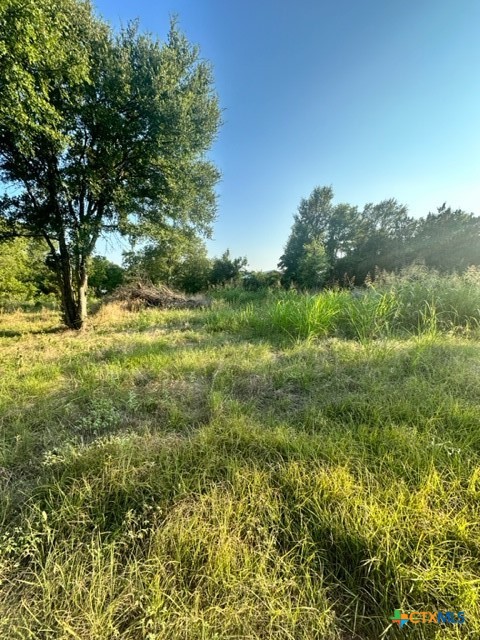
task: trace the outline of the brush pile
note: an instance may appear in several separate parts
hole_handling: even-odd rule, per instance
[[[126,284],[116,289],[108,298],[108,302],[118,302],[125,308],[129,310],[136,310],[147,307],[153,307],[166,309],[179,308],[198,308],[208,305],[208,299],[199,296],[188,297],[183,294],[174,291],[163,285],[156,286],[150,283],[142,282],[135,282]]]

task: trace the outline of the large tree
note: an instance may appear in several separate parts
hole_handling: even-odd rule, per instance
[[[18,235],[42,237],[48,244],[59,283],[65,322],[70,328],[81,328],[86,315],[86,293],[89,258],[101,233],[115,231],[136,236],[154,238],[172,226],[207,233],[216,211],[214,186],[219,174],[205,156],[218,130],[220,114],[209,65],[199,59],[199,54],[172,23],[166,42],[160,43],[131,25],[117,34],[94,14],[90,4],[81,0],[3,0],[0,6],[0,176],[7,189],[0,203],[0,215],[9,226],[3,238]]]

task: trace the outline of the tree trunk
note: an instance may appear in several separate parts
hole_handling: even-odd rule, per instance
[[[61,281],[61,291],[62,303],[63,319],[68,328],[78,330],[82,328],[87,315],[86,292],[86,283],[80,287],[75,287],[71,278],[66,279],[62,276]]]
[[[84,262],[82,262],[78,281],[78,315],[80,322],[81,326],[82,326],[87,316],[87,290],[88,278],[87,273],[86,266]]]
[[[78,330],[82,328],[87,315],[87,301],[86,297],[87,285],[87,273],[85,263],[82,261],[78,274],[74,277],[67,245],[64,239],[60,236],[59,241],[59,252],[58,261],[62,303],[63,319],[68,328]]]

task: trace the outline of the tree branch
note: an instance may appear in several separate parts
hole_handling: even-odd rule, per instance
[[[18,231],[13,231],[11,232],[0,232],[0,240],[5,240],[19,238],[23,237],[28,238],[34,238],[45,237],[42,231],[37,232],[25,233]]]

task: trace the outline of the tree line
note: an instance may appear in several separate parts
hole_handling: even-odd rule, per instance
[[[302,198],[277,269],[265,272],[248,270],[247,257],[233,257],[228,249],[220,257],[210,258],[200,235],[179,230],[164,232],[162,238],[124,252],[122,267],[102,256],[92,255],[88,260],[90,294],[97,298],[109,293],[126,280],[141,279],[163,284],[188,293],[197,293],[213,287],[232,285],[254,290],[283,286],[311,290],[333,285],[340,286],[361,285],[374,278],[379,271],[396,272],[413,263],[420,263],[441,273],[463,271],[472,265],[480,265],[480,217],[442,204],[436,212],[420,218],[409,217],[406,206],[391,198],[376,204],[368,203],[363,208],[343,203],[335,204],[333,189],[325,186],[315,188],[308,198]],[[0,302],[11,300],[33,300],[60,294],[51,255],[45,242],[36,238],[12,238],[0,244]]]
[[[302,199],[295,215],[290,235],[279,262],[283,285],[305,288],[317,288],[330,284],[363,284],[367,278],[374,278],[376,270],[395,271],[415,262],[419,262],[442,273],[465,270],[469,265],[480,265],[480,217],[442,204],[435,213],[429,213],[426,217],[414,218],[408,215],[407,207],[392,198],[376,204],[368,203],[362,208],[344,203],[334,204],[334,193],[331,186],[315,187],[308,198]]]

